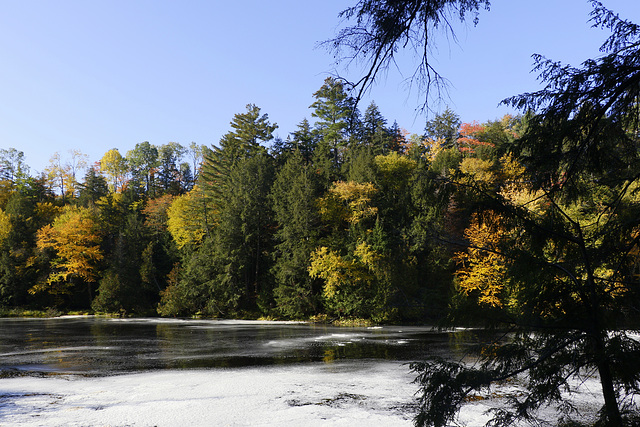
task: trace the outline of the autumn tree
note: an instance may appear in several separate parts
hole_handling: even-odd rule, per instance
[[[206,196],[200,186],[196,186],[189,193],[175,197],[172,202],[167,211],[167,229],[171,234],[178,248],[181,249],[188,245],[199,245],[207,234],[213,228],[217,212],[207,205],[207,201]]]
[[[100,170],[105,173],[109,179],[110,183],[109,184],[111,191],[116,192],[121,191],[125,183],[127,174],[129,169],[126,160],[117,149],[114,148],[106,152],[100,160]]]
[[[508,261],[502,253],[502,246],[507,233],[498,215],[490,211],[486,211],[481,214],[475,214],[472,219],[464,234],[469,243],[467,250],[456,254],[457,261],[459,265],[457,272],[459,290],[465,294],[473,294],[478,304],[494,307],[502,307],[508,302],[506,293],[509,282],[507,265]]]
[[[92,296],[91,287],[98,279],[98,263],[104,258],[100,245],[101,237],[95,212],[88,208],[67,206],[51,225],[46,225],[37,232],[37,247],[42,251],[52,250],[53,256],[50,264],[51,271],[45,281],[35,284],[30,290],[31,294],[45,291],[55,295],[69,294],[74,286],[79,283],[86,283],[90,300]]]
[[[390,314],[387,304],[392,291],[389,287],[388,272],[384,250],[384,234],[375,220],[378,209],[372,201],[378,191],[371,182],[364,183],[339,181],[332,184],[331,188],[319,201],[319,210],[326,234],[320,241],[320,245],[313,251],[308,269],[310,275],[314,278],[322,279],[324,304],[329,313],[342,317],[373,317],[379,320],[385,320]]]

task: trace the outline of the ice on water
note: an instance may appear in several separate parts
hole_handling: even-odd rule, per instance
[[[405,365],[389,362],[361,363],[340,363],[331,364],[310,364],[279,367],[174,371],[163,371],[95,378],[75,377],[23,377],[0,380],[0,425],[23,426],[271,426],[410,426],[413,413],[412,407],[414,387],[408,386],[413,378]]]

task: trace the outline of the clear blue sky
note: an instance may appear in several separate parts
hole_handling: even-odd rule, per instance
[[[333,36],[339,27],[338,13],[356,1],[247,0],[225,1],[201,0],[0,0],[0,148],[13,147],[24,152],[33,174],[45,168],[51,155],[58,151],[65,160],[70,149],[79,149],[96,162],[110,148],[118,148],[123,155],[142,140],[158,145],[168,142],[214,144],[227,132],[233,115],[245,111],[245,104],[256,103],[279,127],[276,133],[284,139],[305,116],[310,119],[312,96],[327,76],[339,71],[354,78],[358,70],[336,68],[332,55],[316,47],[317,43]],[[440,38],[433,65],[452,83],[447,103],[465,121],[498,119],[510,110],[496,105],[505,97],[541,88],[531,71],[533,52],[574,65],[596,55],[608,32],[589,28],[590,2],[585,0],[494,0],[490,11],[481,13],[479,25],[458,28],[458,44]],[[390,124],[394,121],[412,133],[422,133],[426,118],[415,113],[421,94],[408,91],[402,82],[411,72],[409,57],[399,60],[404,75],[393,69],[376,85],[361,105],[362,112],[373,98]],[[604,0],[604,4],[632,22],[640,23],[640,0]]]

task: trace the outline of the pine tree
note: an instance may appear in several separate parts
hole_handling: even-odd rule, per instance
[[[436,143],[441,147],[448,148],[457,147],[458,131],[461,124],[460,118],[454,111],[447,107],[442,113],[438,114],[431,120],[427,121],[425,129],[425,136]]]
[[[362,129],[363,127],[362,143],[370,147],[373,154],[375,155],[386,154],[391,150],[392,145],[392,135],[386,126],[387,121],[380,112],[377,105],[372,101],[366,110],[363,118]]]
[[[271,125],[267,114],[261,114],[260,108],[253,104],[248,104],[246,113],[237,113],[231,122],[232,129],[221,138],[219,145],[205,155],[201,176],[202,186],[211,202],[215,206],[219,205],[224,193],[229,190],[229,177],[238,162],[246,158],[254,156],[258,153],[266,150],[261,144],[267,143],[273,139],[273,133],[277,127],[276,123]]]
[[[105,178],[93,168],[89,168],[85,175],[83,184],[79,184],[80,190],[78,200],[79,204],[86,207],[94,204],[101,198],[108,194],[108,186]]]
[[[317,119],[314,127],[319,139],[324,143],[329,150],[336,168],[339,166],[342,158],[342,153],[348,144],[349,140],[349,132],[353,130],[357,115],[354,100],[345,93],[342,83],[335,79],[328,77],[325,81],[322,87],[312,95],[317,99],[309,108],[313,108],[312,117]]]
[[[306,164],[303,153],[296,150],[278,173],[274,182],[270,197],[274,212],[274,218],[278,227],[274,236],[277,242],[274,251],[274,260],[273,273],[275,280],[274,295],[278,310],[287,317],[298,318],[313,313],[318,307],[313,287],[314,283],[307,272],[310,262],[310,254],[317,244],[319,229],[319,215],[317,211],[316,202],[320,190],[316,175],[310,165]]]

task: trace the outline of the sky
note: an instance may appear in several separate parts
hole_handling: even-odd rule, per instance
[[[21,150],[33,176],[47,167],[51,156],[58,151],[63,161],[70,158],[69,149],[81,150],[94,163],[107,151],[116,147],[123,155],[144,140],[159,146],[168,143],[215,145],[228,130],[234,114],[246,112],[246,104],[255,104],[279,126],[274,134],[285,139],[305,117],[311,120],[312,94],[320,88],[326,77],[339,74],[355,81],[362,69],[357,66],[347,68],[337,63],[332,53],[317,45],[334,36],[343,24],[337,14],[356,1],[245,0],[227,1],[195,0],[0,0],[0,148]],[[492,0],[491,10],[480,13],[478,25],[455,25],[457,40],[438,33],[432,64],[449,82],[448,98],[430,106],[437,112],[448,106],[466,122],[494,120],[514,111],[498,104],[503,98],[542,88],[532,70],[534,52],[575,66],[600,54],[598,49],[610,33],[589,27],[590,0]],[[408,51],[399,57],[398,66],[384,75],[360,103],[361,112],[374,100],[390,125],[395,121],[410,133],[422,133],[428,116],[417,111],[423,95],[405,84],[412,73],[413,56]],[[640,2],[633,0],[603,0],[604,4],[624,18],[640,24]]]

